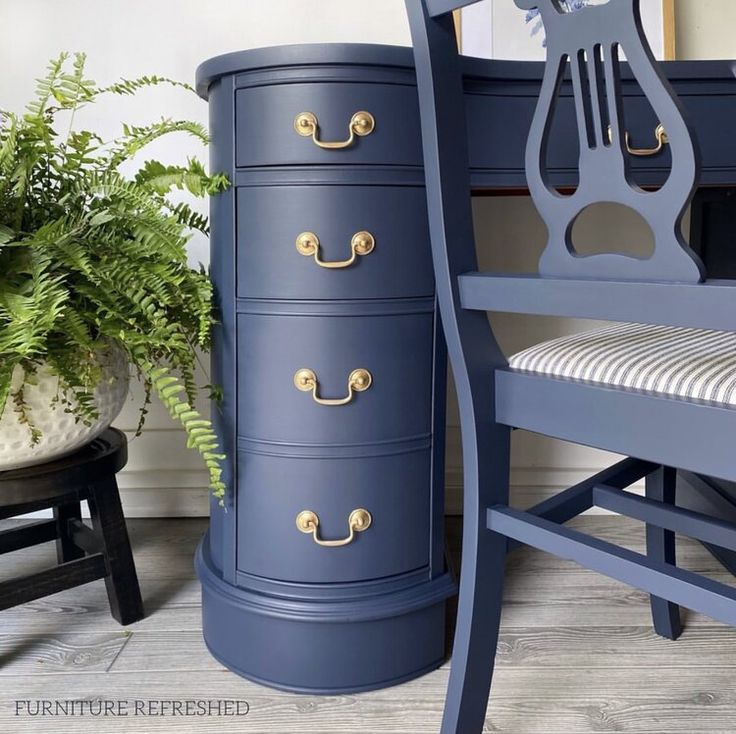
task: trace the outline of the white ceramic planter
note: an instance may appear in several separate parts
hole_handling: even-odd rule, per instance
[[[80,421],[76,422],[73,414],[65,412],[65,406],[54,399],[58,392],[58,377],[45,365],[37,369],[37,384],[27,384],[24,389],[24,397],[34,424],[42,433],[40,440],[35,446],[31,445],[29,428],[21,423],[10,399],[0,420],[0,472],[47,462],[73,452],[88,443],[108,428],[123,408],[128,393],[129,379],[129,365],[126,355],[119,348],[111,348],[101,353],[103,368],[103,377],[95,392],[95,402],[100,417],[89,426]],[[17,367],[13,377],[12,392],[20,386],[23,372]]]

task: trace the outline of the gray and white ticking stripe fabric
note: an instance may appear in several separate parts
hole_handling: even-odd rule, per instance
[[[683,328],[632,324],[622,324],[544,342],[519,353],[510,359],[511,369],[608,385],[613,387],[630,388],[686,398],[711,401],[736,407],[736,333]]]

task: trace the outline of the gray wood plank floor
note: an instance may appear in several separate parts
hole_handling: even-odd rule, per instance
[[[275,734],[420,734],[438,731],[449,666],[397,688],[359,695],[320,697],[296,696],[257,686],[229,673],[207,653],[201,637],[198,584],[193,573],[192,553],[207,523],[203,520],[176,519],[168,520],[132,520],[129,524],[148,617],[124,631],[109,617],[103,582],[97,582],[0,613],[0,732],[11,734],[53,732],[95,733],[199,732]],[[736,732],[736,631],[693,613],[686,613],[686,633],[676,644],[659,639],[650,628],[647,596],[561,560],[525,548],[510,557],[498,668],[485,731],[518,734],[566,734],[607,732],[723,734]],[[236,699],[248,701],[251,712],[244,718],[212,717],[45,718],[14,715],[16,699]],[[643,527],[620,517],[579,517],[574,526],[637,550],[643,550]],[[42,568],[55,560],[52,543],[0,557],[0,580]],[[682,539],[679,554],[681,565],[725,581],[732,580],[700,545]],[[457,554],[460,522],[450,520],[450,549]]]

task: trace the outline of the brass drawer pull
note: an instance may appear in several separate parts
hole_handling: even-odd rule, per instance
[[[302,511],[296,518],[296,524],[298,529],[303,533],[312,535],[314,542],[323,547],[339,547],[346,546],[352,543],[356,534],[366,530],[372,525],[372,516],[366,509],[357,509],[350,513],[348,520],[348,524],[349,534],[346,538],[337,540],[324,540],[318,537],[319,529],[319,518],[317,514],[309,510]]]
[[[315,262],[322,268],[331,269],[343,269],[349,267],[355,263],[358,256],[367,256],[375,249],[375,239],[372,234],[366,231],[361,231],[354,235],[351,242],[351,256],[348,260],[328,262],[321,260],[319,254],[320,243],[317,235],[311,232],[305,232],[299,235],[296,241],[296,250],[305,257],[314,257]]]
[[[305,137],[311,137],[315,145],[323,149],[343,149],[351,147],[355,141],[356,136],[361,137],[369,135],[375,130],[375,119],[369,112],[359,111],[354,114],[349,123],[349,136],[346,141],[326,142],[319,140],[319,122],[315,114],[311,112],[304,112],[297,115],[294,121],[294,128],[299,135]]]
[[[348,379],[348,394],[345,398],[333,399],[325,399],[318,396],[318,380],[316,374],[310,369],[305,368],[297,371],[294,377],[294,384],[299,391],[307,392],[311,392],[315,402],[321,405],[328,406],[341,406],[346,405],[352,401],[356,392],[362,392],[367,390],[371,387],[372,381],[372,376],[368,370],[362,369],[357,369],[352,372]]]
[[[664,146],[669,144],[669,138],[663,125],[659,124],[656,128],[654,134],[657,141],[657,146],[652,148],[645,149],[637,148],[632,148],[630,144],[630,134],[626,132],[625,137],[626,149],[630,155],[638,157],[648,157],[653,156],[659,153],[663,150]],[[608,131],[609,137],[609,141],[613,143],[613,134],[612,129],[609,125]]]

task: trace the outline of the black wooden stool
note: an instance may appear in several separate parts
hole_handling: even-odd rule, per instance
[[[109,429],[74,455],[41,465],[0,473],[0,520],[43,509],[53,508],[54,519],[29,523],[20,528],[0,531],[0,555],[55,539],[59,566],[0,583],[0,610],[99,579],[104,577],[112,615],[124,626],[144,618],[143,604],[115,476],[127,463],[127,443],[124,434],[115,429]],[[80,503],[83,499],[89,503],[92,528],[82,522]]]

